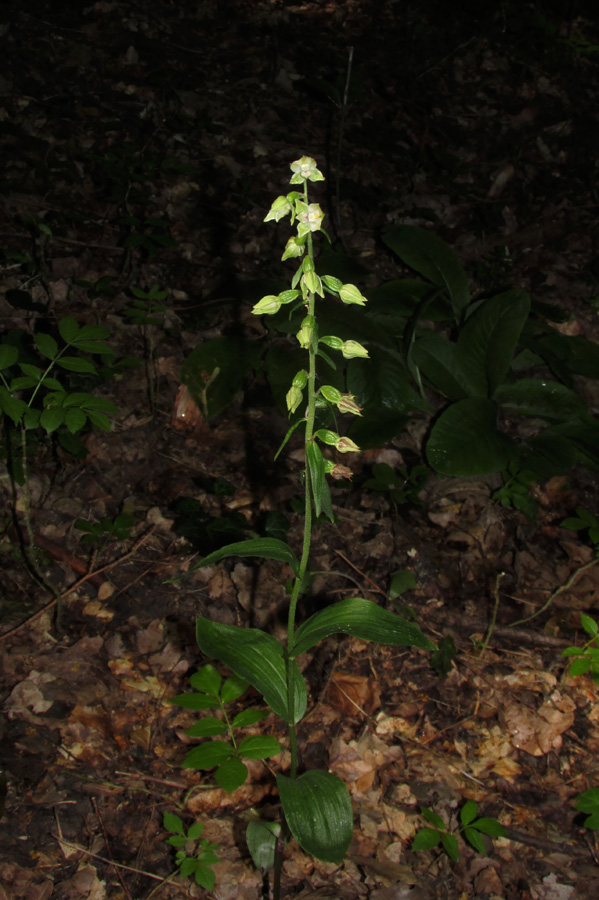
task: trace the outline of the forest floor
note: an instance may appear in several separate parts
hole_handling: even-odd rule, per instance
[[[36,900],[204,898],[248,900],[268,896],[269,883],[254,869],[244,842],[245,815],[253,808],[274,819],[278,802],[269,766],[251,761],[248,783],[229,795],[206,773],[182,768],[196,714],[167,701],[189,688],[188,676],[205,663],[194,640],[195,615],[278,631],[287,595],[280,563],[238,560],[189,571],[210,549],[277,526],[296,549],[301,545],[301,458],[292,447],[273,462],[287,426],[262,377],[249,374],[228,406],[207,422],[181,385],[181,364],[196,347],[217,336],[266,339],[266,327],[249,310],[290,264],[280,262],[282,230],[262,221],[274,198],[288,190],[289,162],[305,154],[316,158],[328,179],[320,197],[335,241],[356,262],[362,292],[405,273],[379,238],[385,224],[414,224],[431,229],[457,252],[479,296],[515,287],[565,311],[562,333],[599,340],[598,181],[599,28],[582,9],[567,21],[540,4],[467,4],[451,14],[442,3],[397,4],[389,0],[138,3],[103,0],[89,4],[10,0],[0,13],[3,48],[0,77],[2,337],[51,331],[62,317],[110,328],[110,347],[93,390],[118,406],[110,431],[86,431],[78,457],[43,437],[28,444],[29,487],[15,485],[2,465],[0,676],[3,828],[0,832],[0,898]],[[319,863],[291,842],[283,866],[283,896],[308,898],[568,900],[598,896],[599,844],[576,807],[577,796],[599,784],[599,698],[590,675],[570,676],[563,649],[586,641],[580,615],[598,616],[599,560],[590,534],[559,527],[577,508],[599,514],[598,476],[581,467],[531,486],[532,516],[494,500],[501,476],[452,478],[433,475],[395,496],[365,485],[376,462],[410,472],[422,461],[417,426],[354,462],[353,484],[332,487],[336,522],[317,525],[311,604],[358,594],[388,604],[393,573],[409,571],[414,579],[399,608],[449,651],[442,675],[423,651],[330,639],[302,662],[312,704],[300,731],[304,765],[328,768],[348,784],[355,815],[355,837],[343,864]],[[204,825],[204,837],[217,844],[216,885],[210,893],[178,875],[162,818],[167,812]],[[429,808],[457,835],[467,800],[506,828],[479,853],[459,836],[457,862],[438,847],[417,853],[411,846]],[[154,325],[126,312],[154,287],[166,292]],[[24,561],[28,516],[43,579],[36,581]],[[578,385],[592,414],[599,413],[598,381],[580,378]],[[79,520],[99,524],[96,542],[85,543]],[[350,103],[342,106],[350,46],[353,50]],[[260,727],[285,741],[280,721],[272,714]],[[62,596],[62,627],[56,628],[56,599],[47,584]],[[124,529],[109,534],[117,515]]]

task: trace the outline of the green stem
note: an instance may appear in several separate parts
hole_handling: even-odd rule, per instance
[[[295,723],[295,697],[292,676],[294,635],[297,604],[308,566],[311,541],[312,519],[312,497],[311,478],[309,468],[306,463],[305,476],[304,531],[302,551],[298,573],[293,588],[289,606],[288,619],[288,650],[286,666],[286,672],[289,718],[289,732],[291,759],[290,768],[290,777],[295,778],[297,774],[298,760],[297,738]],[[306,415],[305,438],[305,449],[313,437],[316,403],[315,389],[316,381],[316,350],[318,339],[316,327],[309,349],[308,389],[308,406]],[[308,315],[315,316],[315,296],[311,291],[308,295]],[[311,232],[307,237],[307,255],[313,260],[313,244]],[[304,186],[304,202],[308,204],[307,181]]]

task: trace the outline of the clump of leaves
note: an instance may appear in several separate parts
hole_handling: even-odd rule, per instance
[[[239,729],[255,725],[267,716],[271,710],[259,709],[246,709],[239,713],[231,720],[224,706],[242,696],[249,686],[247,681],[236,676],[231,677],[222,682],[222,677],[212,665],[208,664],[189,678],[195,693],[184,693],[171,699],[170,703],[187,709],[200,710],[219,708],[223,717],[205,717],[186,731],[187,736],[197,738],[211,737],[227,734],[228,740],[212,740],[194,748],[186,755],[183,767],[201,770],[215,769],[215,779],[225,791],[232,792],[245,783],[249,772],[242,759],[264,759],[278,754],[283,748],[274,737],[263,735],[246,737],[238,741],[235,732]]]
[[[501,474],[504,482],[501,488],[493,493],[492,498],[500,503],[502,507],[507,508],[512,507],[520,511],[531,521],[535,520],[540,505],[531,494],[531,486],[539,480],[531,470],[522,469],[515,463],[511,463]]]
[[[82,543],[94,543],[111,539],[119,541],[125,541],[131,539],[131,530],[135,521],[132,515],[121,513],[113,519],[104,516],[99,522],[90,522],[83,520],[75,520],[74,527],[78,530],[84,532],[84,536],[80,539]]]
[[[577,796],[575,808],[580,812],[585,813],[587,817],[584,822],[585,827],[594,830],[599,830],[599,788],[591,788]]]
[[[475,801],[468,800],[460,811],[459,817],[461,825],[455,833],[450,832],[442,818],[438,814],[426,807],[421,807],[421,813],[424,819],[430,823],[430,827],[424,827],[417,832],[412,843],[412,849],[418,851],[434,849],[440,844],[452,861],[457,862],[459,858],[459,847],[458,836],[462,836],[477,852],[483,853],[487,852],[484,841],[483,835],[494,837],[504,836],[507,832],[504,826],[492,817],[484,817],[478,818],[478,807]]]
[[[562,651],[562,657],[574,658],[569,667],[569,674],[574,677],[589,673],[595,683],[599,683],[599,627],[596,621],[585,613],[581,613],[581,624],[583,629],[591,637],[582,647],[572,646],[568,647]]]
[[[193,878],[199,886],[209,891],[213,889],[215,882],[215,873],[211,867],[220,860],[214,851],[218,845],[205,839],[200,840],[205,826],[201,823],[194,823],[186,832],[181,817],[171,813],[165,813],[163,817],[164,828],[171,833],[171,837],[166,839],[166,843],[177,848],[176,861],[181,876]],[[189,852],[194,855],[188,855],[187,848],[192,844],[196,846]]]
[[[561,527],[578,532],[587,532],[589,538],[599,556],[599,521],[597,516],[580,507],[576,509],[576,516],[564,519],[560,524]]]

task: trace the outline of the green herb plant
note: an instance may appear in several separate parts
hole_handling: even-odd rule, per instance
[[[576,509],[576,516],[566,518],[560,523],[560,527],[579,532],[587,532],[589,539],[594,546],[597,555],[599,556],[599,519],[593,514],[583,508],[580,507]]]
[[[468,800],[461,809],[459,815],[461,825],[455,833],[448,831],[446,824],[438,814],[426,807],[420,807],[421,815],[429,823],[429,827],[424,827],[417,832],[412,843],[412,850],[419,851],[435,849],[440,843],[452,862],[457,862],[459,858],[459,844],[458,837],[462,836],[477,852],[487,854],[483,835],[494,837],[504,836],[507,832],[504,826],[492,817],[484,817],[478,818],[478,807],[475,801]]]
[[[571,676],[579,676],[588,673],[595,683],[599,684],[599,627],[596,621],[585,613],[581,613],[581,625],[583,629],[589,636],[589,640],[581,646],[572,646],[565,648],[562,652],[562,657],[573,659],[568,670]]]
[[[584,822],[585,827],[594,830],[599,830],[599,788],[591,788],[577,796],[575,808],[580,812],[584,813],[587,817]]]
[[[285,846],[292,836],[305,851],[318,859],[339,864],[344,857],[352,838],[353,822],[351,801],[345,785],[335,774],[319,769],[303,770],[297,729],[307,709],[307,688],[296,659],[335,632],[385,644],[433,650],[435,645],[414,624],[362,597],[344,599],[320,610],[298,626],[298,602],[306,580],[314,519],[322,514],[333,521],[332,498],[326,475],[345,479],[351,474],[349,468],[324,455],[323,448],[345,454],[359,451],[355,441],[326,426],[326,418],[342,413],[361,415],[355,396],[322,379],[321,370],[335,374],[337,354],[344,358],[368,358],[368,351],[360,342],[319,330],[319,319],[326,292],[348,307],[367,303],[357,287],[330,276],[317,274],[314,256],[313,235],[322,230],[323,212],[318,204],[309,201],[308,184],[324,180],[313,159],[304,156],[291,164],[291,184],[299,188],[275,200],[265,220],[278,222],[289,215],[298,232],[287,241],[282,258],[300,260],[288,290],[262,297],[253,307],[254,314],[272,316],[284,308],[303,310],[294,338],[303,352],[304,365],[294,373],[286,394],[286,407],[291,416],[299,409],[306,412],[292,424],[277,455],[296,429],[303,428],[306,465],[304,476],[304,532],[299,558],[289,544],[274,537],[258,538],[222,547],[201,560],[194,568],[211,565],[230,557],[258,557],[283,562],[293,571],[294,579],[289,602],[286,639],[280,641],[263,630],[222,624],[200,615],[195,623],[198,646],[207,657],[219,660],[260,693],[272,711],[285,722],[290,754],[289,770],[275,775],[282,812],[281,830],[264,825],[256,864],[263,867],[265,858],[274,866],[273,897],[280,898],[280,871]],[[213,763],[221,766],[239,755],[243,744],[235,745],[227,723],[227,759]],[[208,692],[205,673],[200,675],[200,693],[211,693],[211,701],[217,699],[216,684]],[[249,848],[256,847],[255,822]]]
[[[236,676],[230,677],[223,682],[219,673],[212,665],[207,664],[189,679],[195,693],[185,693],[172,698],[170,702],[183,708],[198,710],[218,708],[223,718],[213,716],[205,717],[186,731],[187,736],[197,738],[213,737],[227,734],[228,740],[212,740],[193,748],[187,755],[183,767],[201,770],[215,769],[215,780],[226,792],[232,792],[245,783],[249,772],[242,759],[265,759],[280,753],[282,748],[278,740],[273,737],[263,735],[249,736],[238,742],[235,731],[257,724],[269,715],[269,709],[244,709],[231,720],[224,706],[240,698],[249,686],[248,682]]]
[[[109,334],[108,328],[91,324],[80,326],[73,317],[65,317],[58,322],[58,332],[62,345],[50,334],[38,331],[33,338],[33,349],[26,347],[23,333],[11,334],[12,342],[5,338],[0,344],[0,411],[2,415],[5,448],[9,473],[14,485],[23,485],[25,490],[24,519],[29,538],[29,562],[41,582],[45,583],[36,559],[30,513],[30,499],[27,458],[29,434],[51,435],[57,434],[63,446],[70,450],[71,439],[88,424],[107,431],[111,429],[108,415],[118,410],[112,402],[88,392],[68,390],[57,376],[60,371],[77,375],[97,377],[97,369],[89,357],[94,355],[111,356],[111,351],[105,340]],[[57,596],[57,622],[60,622],[60,600]]]
[[[135,522],[134,517],[127,513],[120,513],[113,519],[104,516],[99,522],[90,522],[83,520],[75,520],[74,527],[79,531],[84,532],[84,536],[80,539],[82,543],[105,543],[111,539],[118,541],[125,541],[131,539],[131,530]]]
[[[218,845],[205,839],[200,840],[204,827],[203,823],[193,823],[186,832],[183,822],[180,817],[171,813],[165,813],[163,817],[164,828],[172,835],[165,842],[177,849],[176,860],[180,876],[193,878],[198,885],[208,891],[213,889],[216,877],[212,867],[219,859],[215,852]]]

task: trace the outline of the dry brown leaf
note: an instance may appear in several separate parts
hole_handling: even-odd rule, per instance
[[[381,697],[379,684],[373,678],[341,672],[334,672],[327,693],[327,702],[347,716],[370,715],[380,707]]]

